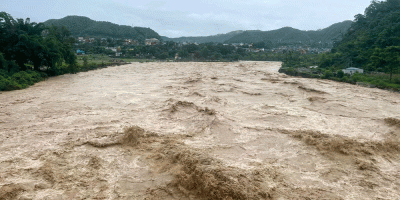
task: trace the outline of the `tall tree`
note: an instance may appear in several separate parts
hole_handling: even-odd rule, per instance
[[[390,55],[395,55],[396,46],[400,46],[400,0],[374,1],[365,9],[364,14],[359,14],[355,16],[355,19],[348,32],[344,35],[343,39],[335,44],[332,53],[339,53],[341,57],[333,56],[338,59],[332,60],[324,60],[321,65],[324,66],[332,65],[338,67],[344,67],[348,65],[345,63],[350,63],[355,67],[362,68],[368,71],[372,71],[381,70],[391,74],[396,72],[396,67],[389,63],[395,63],[395,60],[389,59]]]
[[[384,49],[376,48],[373,55],[372,60],[373,58],[373,65],[378,68],[382,68],[382,69],[390,74],[390,82],[392,79],[392,75],[399,70],[400,64],[400,46],[389,46]]]
[[[12,16],[4,12],[0,12],[0,50],[6,60],[15,61],[19,67],[19,70],[23,71],[27,70],[27,64],[33,64],[34,70],[38,71],[40,70],[40,66],[45,65],[50,69],[49,73],[56,75],[62,71],[64,73],[69,71],[65,69],[60,70],[59,68],[64,61],[72,70],[76,63],[76,57],[72,49],[73,39],[69,31],[64,27],[45,27],[42,23],[36,24],[38,23],[31,22],[29,18],[25,20],[21,19],[13,19]]]

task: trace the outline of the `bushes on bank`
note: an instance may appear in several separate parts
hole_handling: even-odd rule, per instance
[[[11,75],[7,72],[4,70],[0,70],[0,91],[7,91],[21,89],[27,88],[27,87],[36,83],[42,80],[46,77],[46,74],[28,70],[29,71],[22,71],[15,73]]]
[[[328,69],[321,69],[305,70],[305,68],[282,67],[279,71],[280,73],[284,73],[288,75],[294,76],[298,76],[306,78],[319,78],[326,79],[353,84],[360,84],[365,85],[370,87],[374,87],[382,89],[387,89],[395,91],[400,91],[400,74],[394,75],[393,80],[390,80],[390,76],[386,74],[381,75],[371,74],[359,74],[357,73],[351,76],[347,74],[345,74],[340,70],[335,73]]]

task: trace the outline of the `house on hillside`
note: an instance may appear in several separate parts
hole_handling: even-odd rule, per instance
[[[117,47],[106,47],[104,48],[112,51],[114,52],[117,52]]]
[[[180,60],[181,58],[180,56],[179,58],[179,53],[176,53],[175,56],[175,60]]]
[[[128,39],[124,39],[124,45],[138,45],[139,44],[137,40]]]
[[[124,40],[123,44],[126,45],[128,45],[132,43],[132,39],[124,39]]]
[[[95,38],[88,38],[86,41],[86,42],[91,43],[93,43],[95,40]]]
[[[308,50],[306,49],[299,49],[300,54],[304,55],[308,53]]]
[[[345,74],[349,74],[352,75],[356,73],[363,73],[363,69],[355,68],[351,67],[351,68],[344,69],[342,70]]]
[[[136,40],[128,39],[124,39],[124,45],[137,45],[140,43]]]
[[[79,49],[76,51],[77,55],[84,55],[85,53],[85,52]]]
[[[155,45],[159,44],[160,41],[159,40],[155,38],[150,38],[152,39],[146,39],[145,41],[145,45]]]

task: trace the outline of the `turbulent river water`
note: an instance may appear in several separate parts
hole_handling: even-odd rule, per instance
[[[277,72],[282,63],[275,62],[191,63],[150,62],[131,64],[75,74],[54,77],[23,90],[0,93],[0,199],[341,199],[400,199],[400,97],[399,93],[324,80],[291,77]]]

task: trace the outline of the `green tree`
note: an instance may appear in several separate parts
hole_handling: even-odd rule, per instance
[[[82,58],[83,62],[83,66],[86,67],[88,66],[88,60],[87,56],[85,56]]]
[[[8,72],[10,71],[8,67],[9,65],[8,66],[8,61],[6,60],[5,59],[2,53],[0,51],[0,70],[3,70]]]
[[[379,57],[375,49],[378,48],[383,50],[388,47],[393,46],[400,46],[400,0],[388,0],[384,1],[372,1],[370,5],[365,10],[364,14],[359,14],[355,16],[355,20],[348,32],[344,35],[343,39],[335,44],[332,50],[333,54],[338,52],[342,54],[342,59],[333,61],[332,65],[341,65],[341,60],[346,60],[352,63],[354,67],[364,68],[368,66],[367,70],[372,71],[377,71],[376,67],[381,67],[375,63],[378,63],[386,62],[384,60],[378,61],[371,59],[372,56]]]
[[[376,68],[382,68],[391,75],[389,79],[391,82],[393,73],[397,72],[399,68],[400,64],[400,46],[389,46],[384,49],[376,48],[372,56],[373,64]]]
[[[28,70],[27,65],[33,63],[33,69],[39,72],[40,66],[44,65],[48,66],[50,74],[56,74],[68,72],[67,68],[62,70],[59,69],[63,62],[70,66],[76,65],[76,58],[72,48],[73,40],[69,31],[64,27],[51,27],[47,28],[41,23],[30,22],[29,17],[25,20],[21,19],[13,19],[12,16],[4,12],[0,12],[0,52],[3,52],[3,57],[7,60],[16,62],[19,67],[19,70],[24,71]]]
[[[206,59],[208,58],[209,54],[209,49],[207,47],[203,47],[203,48],[200,52],[200,56]]]
[[[164,52],[158,56],[158,58],[163,60],[167,59],[169,55],[168,56],[168,52]]]
[[[213,60],[220,60],[222,56],[222,54],[217,52],[218,53],[213,54],[212,59]]]
[[[188,51],[183,49],[180,51],[179,52],[179,56],[183,58],[187,58],[189,55]]]

